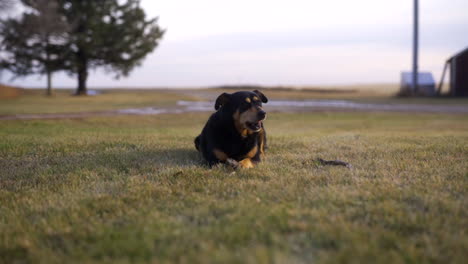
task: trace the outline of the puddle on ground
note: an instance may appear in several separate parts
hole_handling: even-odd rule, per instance
[[[468,113],[468,106],[464,105],[439,105],[405,104],[382,104],[360,103],[343,100],[305,100],[301,101],[295,100],[271,100],[263,106],[266,111],[287,112],[292,112],[299,111],[299,112],[340,110],[372,111],[407,112],[455,113]],[[54,114],[27,114],[0,116],[0,120],[33,119],[75,118],[81,118],[91,116],[131,115],[153,115],[170,113],[203,112],[214,112],[214,102],[210,101],[178,101],[176,105],[165,108],[148,107],[142,108],[130,108],[117,110],[97,112],[87,112]]]
[[[394,104],[380,104],[360,103],[343,100],[305,100],[301,101],[297,100],[271,100],[263,107],[268,111],[302,111],[335,109],[337,110],[341,109],[373,111],[401,111],[424,112],[468,112],[468,108],[461,106],[433,105],[428,105]],[[147,115],[169,113],[200,112],[214,112],[214,102],[208,101],[178,101],[176,108],[157,108],[151,107],[127,109],[118,110],[118,113],[124,114]]]
[[[150,115],[159,114],[168,113],[167,109],[160,109],[152,107],[148,107],[144,108],[138,108],[122,109],[115,111],[120,114],[124,114],[145,115]]]

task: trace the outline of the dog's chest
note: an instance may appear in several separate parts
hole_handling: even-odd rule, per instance
[[[257,150],[257,142],[256,138],[247,138],[241,140],[232,142],[228,147],[230,156],[235,158],[238,159],[242,159],[248,157],[252,157],[256,154]]]

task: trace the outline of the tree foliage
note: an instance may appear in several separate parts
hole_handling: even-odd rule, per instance
[[[41,8],[34,4],[42,0],[22,0],[32,10],[30,13],[26,12],[20,20],[10,19],[2,22],[1,32],[4,36],[5,40],[2,45],[9,55],[6,63],[2,63],[3,67],[8,69],[18,75],[27,75],[35,73],[44,73],[43,55],[50,51],[52,61],[45,68],[51,67],[52,71],[63,70],[78,79],[77,94],[86,94],[88,74],[90,69],[101,67],[115,74],[115,77],[127,76],[135,67],[140,65],[145,57],[156,48],[164,33],[157,23],[157,18],[147,19],[144,11],[140,6],[140,0],[57,0],[56,12],[58,16],[51,20],[63,22],[66,27],[60,27],[60,39],[54,34],[47,34],[47,32],[56,32],[54,28],[48,28],[42,31],[37,28],[26,26],[32,24],[47,24],[33,19],[43,19]],[[49,38],[39,37],[44,35],[44,31]],[[7,40],[8,36],[12,36],[12,41]],[[41,58],[36,58],[38,54],[42,54]],[[49,20],[49,16],[44,16]]]
[[[0,14],[7,13],[13,9],[15,5],[15,0],[0,0]]]
[[[32,74],[47,74],[48,94],[51,94],[51,76],[53,72],[62,69],[66,51],[66,35],[69,28],[67,23],[58,12],[58,5],[56,1],[44,0],[24,0],[23,3],[26,10],[19,19],[10,18],[2,21],[0,28],[0,33],[3,38],[1,44],[1,48],[5,51],[2,55],[1,68],[8,70],[17,77],[26,76]]]
[[[70,35],[69,44],[72,56],[68,58],[69,66],[66,70],[71,74],[78,76],[78,85],[77,94],[86,94],[86,82],[90,68],[103,67],[108,70],[115,73],[115,77],[126,76],[137,66],[141,64],[146,55],[154,50],[157,46],[164,33],[157,24],[157,18],[146,20],[146,16],[143,10],[139,5],[140,0],[128,0],[124,2],[115,0],[87,1],[73,0],[60,0],[61,12],[66,18],[69,23],[73,25]]]

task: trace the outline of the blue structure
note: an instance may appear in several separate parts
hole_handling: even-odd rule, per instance
[[[432,96],[436,95],[435,81],[431,72],[419,72],[417,76],[417,87],[415,87],[413,80],[414,80],[413,76],[413,72],[401,72],[400,93],[402,95],[415,95],[428,96]]]

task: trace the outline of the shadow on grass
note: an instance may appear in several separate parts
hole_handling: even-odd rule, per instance
[[[80,177],[85,178],[96,177],[105,180],[111,180],[120,177],[139,175],[153,175],[169,169],[186,169],[192,167],[200,167],[204,166],[201,158],[195,149],[179,148],[157,149],[102,149],[92,152],[81,151],[71,152],[64,154],[57,153],[53,154],[34,155],[34,157],[26,156],[18,158],[0,159],[0,167],[7,169],[0,171],[0,188],[8,190],[17,190],[44,184],[50,187],[56,184],[62,184],[68,181],[74,181],[69,177]]]

